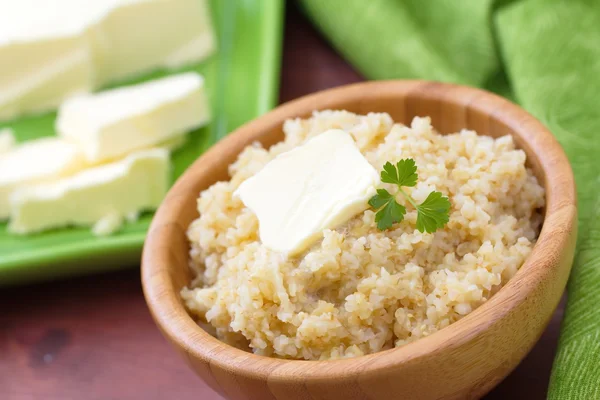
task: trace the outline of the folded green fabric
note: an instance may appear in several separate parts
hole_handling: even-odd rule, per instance
[[[302,7],[336,48],[369,79],[418,78],[467,84],[483,87],[512,98],[547,125],[565,148],[574,169],[578,186],[579,214],[580,225],[577,256],[568,287],[568,303],[548,394],[550,399],[600,399],[600,244],[600,202],[596,186],[600,178],[600,128],[600,8],[599,0],[402,0],[301,0]]]
[[[573,166],[578,186],[579,218],[580,222],[578,253],[568,286],[568,302],[549,390],[549,399],[600,399],[600,221],[597,204],[599,191],[595,190],[600,174],[600,136],[600,29],[600,2],[593,0],[530,0],[515,3],[499,10],[496,21],[502,52],[515,95],[523,106],[548,125],[565,149]]]
[[[366,76],[373,79],[408,78],[421,78],[475,85],[482,85],[499,69],[490,22],[492,0],[437,0],[433,1],[413,0],[326,0],[303,0],[302,4],[314,21],[343,55]]]

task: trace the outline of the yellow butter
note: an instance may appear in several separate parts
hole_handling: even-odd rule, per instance
[[[0,39],[0,120],[8,120],[23,114],[37,113],[56,108],[62,100],[70,96],[91,91],[94,87],[91,54],[88,47],[82,37],[53,37],[21,42],[13,42]]]
[[[216,44],[206,0],[112,0],[113,4],[100,21],[90,29],[88,34],[93,50],[97,83],[101,85],[118,81],[161,67],[174,68],[205,59],[215,51]],[[106,2],[111,0],[92,0]]]
[[[301,252],[321,237],[324,229],[337,227],[368,207],[368,200],[375,192],[375,188],[379,181],[378,173],[368,162],[360,152],[350,134],[342,130],[332,129],[317,136],[301,146],[279,155],[262,168],[257,174],[243,182],[234,194],[240,198],[245,205],[255,213],[259,221],[259,233],[262,243],[270,249],[292,256]]]
[[[119,227],[122,220],[143,211],[156,209],[168,190],[170,173],[169,152],[165,149],[151,149],[131,154],[122,160],[88,169],[55,182],[26,187],[15,191],[10,198],[11,215],[8,230],[13,233],[24,234],[38,232],[49,229],[70,226],[91,226],[96,224],[95,232],[100,235],[111,233]]]
[[[25,186],[54,180],[73,173],[84,167],[84,161],[82,155],[76,145],[58,138],[41,138],[17,146],[0,156],[0,220],[9,217],[9,197],[17,189]]]
[[[0,155],[9,151],[13,149],[16,143],[16,138],[15,140],[14,132],[9,128],[0,129]]]
[[[123,87],[91,95],[75,97],[65,102],[59,109],[56,126],[59,136],[77,142],[90,162],[96,162],[122,156],[132,151],[152,146],[179,136],[188,131],[203,125],[208,121],[210,115],[204,88],[204,79],[196,73],[185,73],[131,86]]]
[[[0,120],[6,120],[25,114],[38,113],[56,108],[61,102],[73,95],[90,92],[109,83],[114,83],[159,68],[174,68],[201,61],[214,52],[216,45],[206,0],[54,0],[50,1],[30,0],[7,1],[0,2]]]

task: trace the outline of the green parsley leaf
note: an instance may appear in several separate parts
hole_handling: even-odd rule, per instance
[[[381,173],[381,178],[382,182],[387,183],[395,184],[399,186],[411,187],[415,186],[418,178],[416,165],[414,159],[401,159],[395,166],[388,162],[383,166],[383,170]]]
[[[394,196],[384,189],[378,189],[376,194],[369,201],[369,205],[378,211],[377,212],[375,218],[379,230],[385,230],[390,228],[395,223],[401,222],[404,218],[406,211],[405,207],[397,203]]]
[[[395,166],[389,162],[386,162],[383,167],[383,171],[381,173],[381,181],[385,183],[399,184],[398,183],[398,175],[397,170]]]
[[[385,230],[390,228],[395,223],[401,222],[403,220],[406,213],[406,208],[398,203],[394,200],[389,202],[376,214],[375,221],[377,222],[377,226],[379,230]]]
[[[450,202],[448,198],[444,196],[439,192],[433,191],[428,196],[424,202],[417,206],[418,213],[417,218],[417,229],[421,232],[425,232],[432,233],[446,225],[449,220],[449,216]]]
[[[436,191],[431,192],[423,203],[417,205],[413,198],[402,189],[402,186],[411,187],[415,186],[418,178],[417,169],[414,159],[402,159],[395,166],[389,162],[384,165],[381,174],[381,178],[382,182],[394,184],[398,186],[398,191],[403,194],[411,205],[417,209],[417,229],[421,232],[433,233],[438,229],[443,227],[449,222],[450,200],[441,193]],[[396,194],[392,194],[384,189],[378,189],[377,194],[369,200],[369,205],[376,210],[375,220],[379,230],[385,230],[391,228],[393,224],[403,221],[406,212],[406,208],[398,203],[395,198]]]
[[[384,206],[387,203],[394,198],[387,190],[383,189],[378,189],[377,194],[372,197],[369,201],[369,205],[375,209],[377,210]]]
[[[406,208],[398,203],[393,195],[385,189],[377,189],[377,194],[369,199],[369,205],[378,211],[375,215],[375,222],[377,222],[377,228],[381,231],[391,228],[394,224],[403,220],[406,213]]]

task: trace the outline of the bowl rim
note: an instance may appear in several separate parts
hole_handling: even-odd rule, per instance
[[[557,226],[576,226],[577,220],[575,182],[569,161],[557,140],[538,120],[515,104],[499,96],[481,89],[453,84],[419,80],[389,80],[361,82],[320,91],[283,104],[260,117],[240,127],[215,145],[191,165],[170,190],[153,219],[143,251],[141,274],[144,295],[153,318],[165,337],[189,358],[202,360],[210,365],[247,378],[264,379],[283,381],[297,380],[300,368],[304,379],[335,379],[359,373],[363,376],[375,374],[384,369],[459,346],[474,339],[482,330],[487,330],[526,300],[537,286],[524,285],[524,281],[542,280],[554,272],[551,267],[560,257],[560,253],[569,243],[569,233],[559,228],[559,234],[555,234]],[[202,173],[197,166],[206,160],[218,161],[220,152],[241,137],[249,137],[268,126],[267,120],[276,121],[280,124],[291,115],[301,115],[324,109],[331,99],[342,95],[346,98],[362,99],[365,93],[403,97],[418,92],[421,97],[437,100],[455,101],[457,95],[467,107],[490,116],[499,117],[509,126],[511,135],[520,137],[523,142],[519,147],[527,147],[528,153],[536,154],[544,176],[546,195],[546,213],[543,226],[533,250],[515,276],[486,302],[460,320],[431,335],[402,346],[354,358],[316,361],[280,359],[257,355],[233,347],[220,341],[200,328],[174,296],[165,302],[162,298],[165,292],[175,292],[173,280],[161,254],[171,251],[168,245],[160,242],[155,233],[167,224],[184,232],[188,229],[171,220],[164,206],[171,199],[186,195],[182,182]]]

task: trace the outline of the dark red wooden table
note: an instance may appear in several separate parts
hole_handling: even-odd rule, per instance
[[[77,400],[140,399],[215,400],[220,398],[200,381],[171,350],[154,325],[145,305],[140,285],[138,268],[127,271],[0,290],[0,399],[9,400]],[[337,55],[292,5],[288,2],[284,44],[280,101],[284,102],[314,91],[362,80],[361,76]],[[532,352],[509,377],[485,398],[502,399],[510,398],[545,399],[548,381],[563,312],[563,302],[555,314],[548,328]]]

